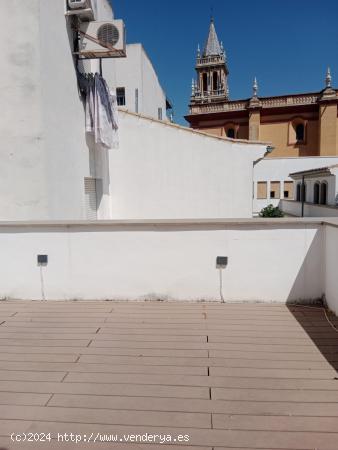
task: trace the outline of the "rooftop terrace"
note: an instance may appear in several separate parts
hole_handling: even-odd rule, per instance
[[[178,439],[178,435],[189,435],[189,441],[173,442],[174,446],[159,444],[108,443],[110,449],[152,450],[299,449],[338,450],[338,334],[327,320],[322,308],[273,304],[232,304],[173,302],[121,302],[1,301],[0,309],[0,447],[7,450],[46,449],[108,449],[107,444],[57,442],[57,433],[75,433],[88,440],[91,434],[116,434],[123,440],[126,434],[159,434]],[[52,433],[52,443],[11,443],[10,434],[23,432]],[[333,325],[338,325],[338,319],[330,316]]]

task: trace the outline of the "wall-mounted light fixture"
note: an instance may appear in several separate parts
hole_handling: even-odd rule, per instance
[[[226,268],[228,264],[228,257],[226,256],[217,256],[216,259],[216,268],[219,269],[219,280],[220,284],[219,288],[220,290],[220,294],[221,302],[224,303],[225,301],[223,294],[223,285],[222,270]]]

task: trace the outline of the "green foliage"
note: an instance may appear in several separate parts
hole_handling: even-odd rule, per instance
[[[264,208],[260,211],[259,216],[262,217],[267,218],[265,217],[272,218],[284,217],[284,213],[277,207],[275,207],[271,204],[268,205],[268,206]]]

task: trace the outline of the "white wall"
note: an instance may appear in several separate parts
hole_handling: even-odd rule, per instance
[[[96,151],[86,140],[84,128],[84,111],[82,102],[79,96],[71,46],[73,40],[69,22],[64,16],[65,4],[63,0],[17,0],[0,2],[0,13],[2,20],[0,31],[0,47],[2,58],[2,69],[0,75],[0,102],[3,113],[0,128],[1,143],[0,154],[0,219],[13,220],[71,218],[84,218],[84,177],[89,176],[96,169],[91,166],[90,152],[96,154],[96,165],[100,165],[98,159],[107,157],[106,153]],[[105,197],[101,203],[100,215],[107,218],[107,172],[104,172]],[[102,7],[101,13],[105,18],[110,7],[107,0],[97,0]]]
[[[325,294],[327,303],[329,308],[338,316],[338,285],[337,266],[338,244],[338,229],[337,225],[335,226],[325,225],[325,262],[324,260],[325,268]]]
[[[269,204],[272,204],[277,207],[280,199],[269,199],[270,191],[270,181],[281,181],[281,198],[283,198],[283,181],[293,181],[289,176],[290,173],[333,165],[338,163],[338,157],[315,157],[283,158],[275,158],[265,158],[256,165],[254,169],[254,193],[253,210],[256,214]],[[257,199],[257,181],[268,181],[268,199]]]
[[[150,60],[141,43],[134,44],[128,44],[126,49],[127,57],[113,60],[104,61],[104,71],[108,83],[112,88],[121,87],[125,87],[126,93],[126,103],[125,108],[132,112],[137,112],[135,106],[135,89],[138,89],[138,113],[158,119],[158,108],[162,107],[163,120],[166,120],[166,96],[160,84],[158,77]]]
[[[201,218],[216,218],[252,218],[252,181],[253,161],[263,156],[266,149],[266,145],[249,142],[241,142],[218,138],[164,122],[149,119],[125,112],[120,113],[120,149],[110,153],[110,165],[112,196],[112,218],[117,219]]]
[[[187,300],[220,300],[220,286],[219,271],[216,267],[216,256],[229,256],[229,265],[223,272],[223,296],[228,301],[285,301],[319,299],[323,293],[323,239],[322,226],[313,221],[263,220],[241,222],[220,220],[190,221],[149,221],[145,223],[109,222],[88,223],[10,224],[0,224],[1,272],[0,297],[35,299],[43,298],[42,289],[46,299],[164,299]],[[37,254],[48,254],[49,261],[47,267],[37,267]],[[332,252],[332,262],[336,268],[335,257]]]
[[[338,207],[327,206],[308,203],[304,203],[304,217],[338,217]],[[285,200],[281,200],[279,205],[283,212],[289,215],[297,217],[301,217],[302,203],[297,201],[289,200],[283,199]]]
[[[306,201],[312,203],[313,203],[314,199],[314,186],[317,182],[322,183],[327,183],[327,204],[332,206],[336,206],[337,202],[337,191],[336,193],[337,187],[336,176],[332,175],[323,176],[311,178],[305,177],[306,193]],[[301,184],[301,180],[295,180],[294,185],[295,193],[296,191],[297,184]]]

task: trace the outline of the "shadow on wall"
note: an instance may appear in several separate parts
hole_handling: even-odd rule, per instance
[[[296,277],[288,297],[287,302],[288,309],[314,343],[320,352],[334,369],[338,372],[338,332],[334,330],[326,318],[322,300],[324,283],[323,260],[324,245],[323,244],[323,235],[319,229],[315,235],[309,247],[305,258]],[[312,303],[312,306],[296,305],[300,292],[307,293],[308,303]],[[334,326],[338,327],[338,318],[331,313],[327,313]]]
[[[296,306],[288,305],[288,309],[302,327],[331,366],[337,371],[338,371],[338,332],[334,330],[326,318],[324,308],[319,306],[318,307],[312,306]],[[328,313],[330,320],[338,330],[338,318],[331,313]],[[336,377],[335,378],[338,384],[338,372]]]
[[[303,259],[295,279],[286,300],[286,304],[298,303],[300,299],[303,299],[299,302],[305,304],[310,303],[317,303],[321,304],[324,292],[323,289],[324,276],[323,269],[323,251],[324,253],[323,231],[321,227],[319,227],[312,238],[311,229],[308,229],[305,233],[304,241],[303,243],[304,247],[308,246],[305,257],[301,256]],[[290,260],[295,257],[290,253]],[[312,239],[309,244],[307,239]]]

